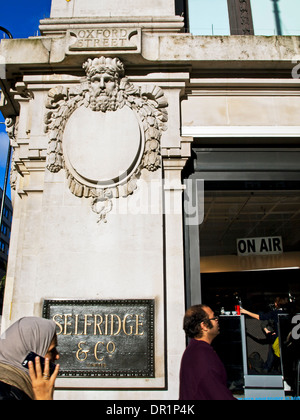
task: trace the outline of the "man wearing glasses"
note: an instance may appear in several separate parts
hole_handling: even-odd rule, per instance
[[[187,310],[184,319],[184,329],[187,336],[191,339],[189,344],[182,357],[180,375],[180,400],[235,400],[227,385],[227,375],[223,364],[210,344],[219,333],[219,325],[218,320],[211,308],[205,305],[196,305]]]

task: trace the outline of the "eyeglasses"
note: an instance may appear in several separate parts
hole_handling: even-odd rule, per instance
[[[219,316],[216,316],[212,318],[207,319],[209,320],[212,321],[210,320],[218,321],[219,320]]]

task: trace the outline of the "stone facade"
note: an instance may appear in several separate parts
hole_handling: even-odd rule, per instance
[[[300,55],[300,43],[298,37],[197,37],[182,33],[183,18],[175,15],[174,0],[148,2],[110,1],[110,8],[104,7],[104,1],[92,0],[64,2],[53,0],[51,17],[41,22],[41,36],[25,40],[3,40],[0,45],[0,56],[5,57],[7,75],[3,83],[7,97],[1,109],[5,116],[15,115],[17,124],[12,143],[14,151],[12,168],[14,213],[4,309],[4,328],[22,316],[41,316],[44,299],[155,299],[155,378],[116,378],[101,379],[83,378],[62,378],[57,381],[56,398],[131,399],[177,399],[180,361],[185,345],[182,323],[185,306],[184,244],[182,202],[183,192],[182,171],[190,157],[193,137],[230,136],[236,130],[246,136],[266,136],[278,129],[294,138],[299,131],[299,79],[292,79],[293,60]]]

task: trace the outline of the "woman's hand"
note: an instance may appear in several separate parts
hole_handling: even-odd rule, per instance
[[[259,320],[260,318],[259,314],[256,314],[249,311],[241,307],[240,309],[240,313],[244,315],[248,315],[253,318]]]
[[[50,362],[48,358],[45,359],[45,365],[43,373],[41,367],[40,358],[36,356],[35,363],[35,367],[33,362],[29,362],[29,374],[32,382],[32,386],[36,401],[37,400],[53,400],[54,387],[55,383],[59,370],[59,365],[56,366],[54,373],[50,377]]]

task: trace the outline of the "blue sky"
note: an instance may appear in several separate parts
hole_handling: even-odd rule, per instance
[[[25,38],[36,35],[38,30],[40,20],[49,17],[50,15],[51,0],[0,0],[1,7],[0,24],[11,32],[14,38]]]

